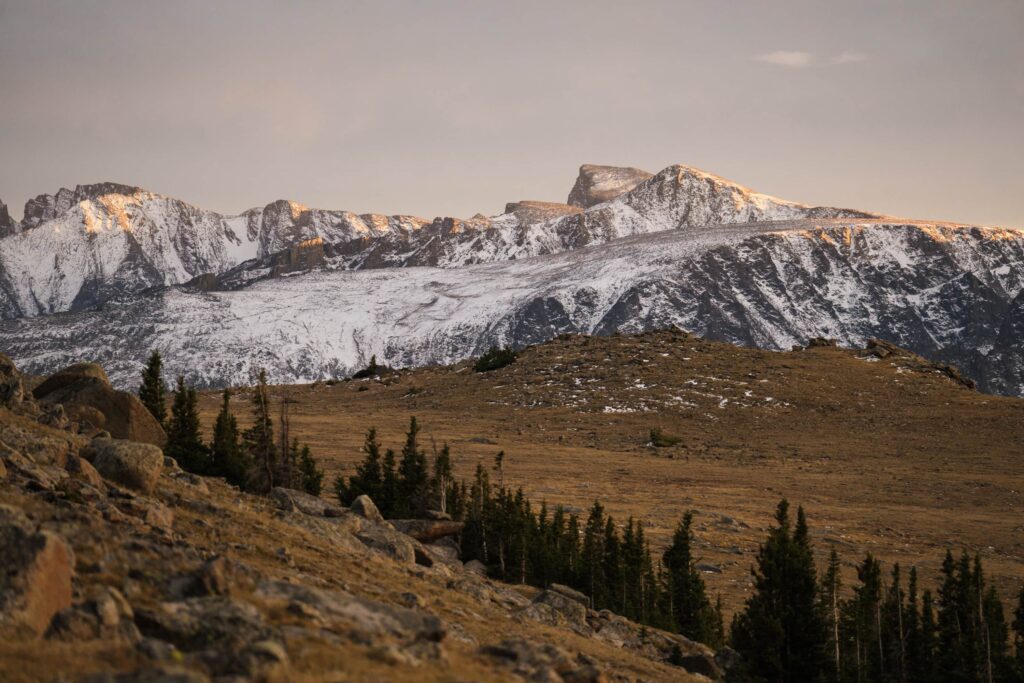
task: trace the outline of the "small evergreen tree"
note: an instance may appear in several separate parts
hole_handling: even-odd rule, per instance
[[[196,390],[186,385],[184,377],[179,375],[173,401],[171,418],[168,424],[165,453],[176,460],[183,469],[189,472],[206,475],[210,469],[209,452],[201,439]]]
[[[449,447],[446,442],[440,451],[435,454],[433,465],[433,472],[430,483],[431,491],[431,504],[439,511],[443,513],[449,513],[449,501],[452,497],[452,490],[455,485],[452,467],[452,461]]]
[[[319,468],[315,459],[312,455],[309,446],[304,444],[299,454],[298,465],[298,470],[300,478],[301,488],[305,492],[315,496],[319,496],[322,490],[324,472]]]
[[[429,478],[425,455],[418,443],[419,427],[415,417],[411,417],[410,423],[398,468],[398,498],[393,503],[396,517],[422,516],[428,508],[430,495]]]
[[[924,651],[924,641],[922,629],[922,616],[919,601],[918,573],[915,567],[910,568],[906,595],[907,600],[905,615],[906,651],[905,680],[911,681],[923,671],[928,665],[926,658],[931,656]]]
[[[825,655],[826,629],[817,599],[817,583],[803,510],[799,509],[796,528],[790,524],[788,501],[782,500],[776,512],[776,526],[770,530],[768,540],[759,550],[756,569],[752,569],[755,584],[754,593],[747,601],[745,609],[733,619],[732,643],[742,658],[740,676],[753,681],[813,681],[821,679],[827,669]]]
[[[868,552],[857,570],[858,585],[854,587],[854,595],[849,604],[851,625],[852,651],[854,666],[848,668],[856,672],[857,680],[880,681],[885,663],[881,613],[883,588],[880,562]]]
[[[920,638],[920,664],[912,672],[911,680],[917,683],[931,683],[940,680],[938,674],[938,626],[935,613],[933,596],[930,590],[925,590],[922,594]]]
[[[347,485],[343,477],[339,476],[335,484],[335,490],[342,505],[349,506],[360,494],[369,496],[384,514],[382,506],[386,504],[382,495],[384,482],[382,461],[376,429],[371,427],[367,432],[362,450],[364,458],[357,467],[356,474],[349,478]]]
[[[231,390],[225,389],[222,395],[222,404],[215,422],[211,446],[210,473],[214,476],[224,477],[229,483],[241,487],[245,481],[245,476],[248,469],[239,439],[237,420],[230,410]]]
[[[138,391],[139,399],[161,426],[166,428],[167,415],[165,397],[165,385],[162,375],[162,359],[158,350],[154,350],[151,355],[142,373],[142,382]]]
[[[400,493],[395,453],[391,448],[385,450],[382,466],[381,502],[377,506],[382,515],[387,518],[397,518],[398,501]]]
[[[475,372],[487,372],[502,368],[511,364],[517,359],[517,354],[512,348],[500,348],[496,346],[492,346],[488,351],[478,358],[474,365]]]
[[[266,372],[261,368],[257,377],[257,382],[253,389],[253,425],[243,433],[243,445],[247,458],[252,464],[247,477],[247,488],[258,493],[268,493],[275,485],[274,479],[277,462],[277,451],[274,440],[270,401]]]
[[[595,500],[587,520],[583,535],[582,550],[580,561],[580,582],[585,592],[591,597],[594,608],[607,603],[606,593],[604,564],[605,554],[604,546],[605,534],[605,520],[604,509],[600,502]]]
[[[669,616],[674,629],[683,635],[699,642],[708,643],[713,641],[715,636],[715,617],[712,606],[706,595],[704,581],[696,567],[692,552],[693,534],[692,530],[693,514],[689,511],[684,514],[673,536],[671,544],[664,553],[662,559],[666,574],[666,593],[669,600]]]

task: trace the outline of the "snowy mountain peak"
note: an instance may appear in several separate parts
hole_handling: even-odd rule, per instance
[[[141,188],[112,182],[102,182],[93,184],[79,185],[73,190],[62,187],[55,195],[43,194],[27,201],[24,210],[23,218],[20,228],[23,230],[36,227],[44,222],[52,220],[68,212],[76,205],[84,201],[97,200],[105,196],[134,197],[144,194],[152,195]]]

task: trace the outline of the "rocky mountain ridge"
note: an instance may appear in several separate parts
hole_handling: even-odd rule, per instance
[[[830,216],[870,216],[862,212],[800,205],[753,192],[734,183],[686,166],[673,166],[654,176],[632,169],[584,166],[569,199],[588,206],[527,201],[510,203],[503,214],[490,218],[480,215],[469,219],[439,218],[429,221],[421,218],[312,209],[284,199],[231,217],[200,209],[182,201],[129,186],[112,183],[79,186],[29,200],[20,224],[0,216],[0,319],[92,309],[117,296],[186,282],[202,274],[225,275],[235,285],[270,275],[269,260],[293,245],[316,237],[324,240],[327,268],[349,270],[389,267],[426,266],[451,267],[555,253],[637,234],[670,229],[686,229],[724,223]]]
[[[1024,364],[1013,332],[1024,297],[1024,232],[888,219],[825,219],[770,223],[750,223],[699,230],[663,231],[545,256],[451,268],[372,269],[359,272],[320,271],[260,281],[234,291],[199,291],[190,287],[165,289],[109,302],[103,310],[9,321],[0,324],[0,342],[28,371],[43,372],[82,356],[105,363],[115,384],[131,386],[149,350],[159,347],[167,362],[202,387],[247,384],[257,367],[265,367],[275,384],[343,377],[366,364],[371,356],[396,367],[452,362],[480,354],[491,345],[525,346],[569,332],[603,335],[676,326],[713,339],[782,351],[820,335],[857,348],[873,337],[885,338],[928,357],[961,366],[985,390],[1014,394],[1024,392]]]

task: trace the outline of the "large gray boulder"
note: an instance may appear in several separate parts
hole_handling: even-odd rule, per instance
[[[93,440],[94,457],[92,463],[97,471],[106,479],[149,495],[155,490],[157,482],[164,468],[164,457],[161,449],[151,444],[105,438]]]

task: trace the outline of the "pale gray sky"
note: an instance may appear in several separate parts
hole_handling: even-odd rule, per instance
[[[652,2],[368,1],[343,2],[0,0],[0,196],[19,218],[26,198],[61,187],[106,180],[135,184],[220,211],[235,212],[282,197],[325,208],[432,216],[499,212],[507,201],[525,198],[564,201],[580,163],[632,165],[654,172],[674,163],[694,165],[783,198],[905,215],[1024,227],[1024,3],[1019,0],[681,1]]]

